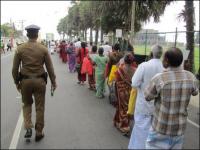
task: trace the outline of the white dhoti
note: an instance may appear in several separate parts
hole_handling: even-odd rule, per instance
[[[128,149],[145,149],[145,145],[149,130],[151,126],[152,118],[152,116],[150,115],[139,115],[135,114],[134,117],[134,126],[132,131],[130,140],[129,142]]]

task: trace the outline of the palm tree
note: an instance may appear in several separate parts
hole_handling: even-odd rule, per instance
[[[180,18],[184,18],[183,19],[186,23],[186,49],[190,51],[188,58],[189,59],[185,61],[185,65],[184,65],[186,70],[193,72],[194,70],[194,7],[193,0],[188,1],[186,0],[185,3],[184,10],[182,10],[182,11],[178,16],[179,20]]]
[[[194,20],[193,15],[194,17],[194,11],[193,0],[189,0],[191,1],[185,1],[185,5],[186,17],[186,31],[187,29],[186,36],[186,49],[190,50],[190,52],[188,58],[189,62],[189,66],[188,70],[191,71],[193,71],[194,61]]]
[[[149,21],[151,16],[152,17],[153,17],[155,22],[159,22],[160,16],[161,15],[163,14],[166,7],[168,5],[173,1],[171,0],[165,0],[159,1],[161,0],[157,0],[149,1],[151,0],[147,0],[143,1],[136,1],[136,6],[135,27],[135,31],[139,31],[141,28],[141,23],[144,22]],[[126,28],[130,30],[131,24],[132,1],[122,1],[119,0],[115,1],[102,1],[102,5],[99,5],[98,10],[101,11],[102,14],[107,13],[115,13],[112,11],[115,11],[117,16],[126,23],[125,24]]]
[[[95,28],[96,34],[95,42],[97,45],[98,39],[98,35],[100,27],[104,33],[113,32],[115,33],[115,29],[119,28],[123,28],[126,33],[130,32],[131,24],[131,17],[132,1],[123,1],[118,0],[114,1],[82,1],[74,3],[72,7],[70,8],[67,16],[68,20],[67,25],[68,30],[69,30],[77,36],[81,29],[82,30],[87,30],[88,28],[92,29],[90,31]],[[163,1],[157,0],[152,1],[148,0],[144,0],[142,1],[136,1],[136,14],[134,26],[136,32],[140,30],[143,22],[150,20],[151,15],[153,17],[155,22],[158,22],[160,17],[164,12],[165,8],[172,0],[161,0]],[[90,34],[90,41],[92,36],[92,32],[91,31]]]

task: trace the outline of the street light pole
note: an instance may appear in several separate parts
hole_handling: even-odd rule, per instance
[[[131,22],[131,28],[130,39],[131,37],[130,41],[133,46],[134,38],[134,31],[135,17],[135,0],[133,0],[132,3],[132,9]]]

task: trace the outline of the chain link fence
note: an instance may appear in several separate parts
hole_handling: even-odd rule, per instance
[[[137,33],[134,38],[134,50],[135,54],[138,54],[143,56],[147,56],[150,54],[150,50],[151,48],[154,44],[158,44],[162,46],[164,49],[165,50],[172,46],[180,48],[182,50],[186,50],[186,31],[177,31],[177,30],[173,32],[159,32],[155,30],[144,30],[142,31]],[[197,73],[199,69],[199,31],[193,31],[194,35],[194,67],[195,73]]]

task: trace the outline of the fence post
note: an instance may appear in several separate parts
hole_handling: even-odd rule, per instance
[[[177,38],[177,27],[176,27],[175,40],[175,45],[174,45],[176,48]]]
[[[147,42],[147,31],[146,29],[145,40],[145,54],[146,56],[146,52]]]

